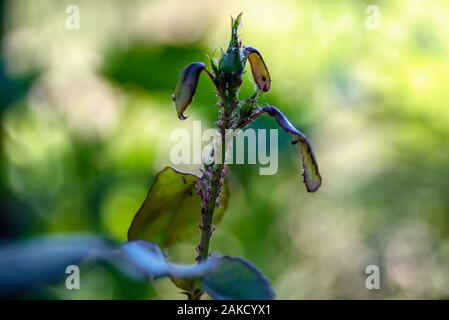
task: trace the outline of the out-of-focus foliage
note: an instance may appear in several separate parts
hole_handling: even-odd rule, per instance
[[[79,268],[77,272],[78,276],[75,281],[71,271],[80,264],[91,263],[108,263],[124,275],[137,281],[154,280],[163,277],[169,277],[178,281],[198,281],[204,284],[199,288],[204,288],[214,299],[238,299],[271,300],[274,296],[269,282],[259,270],[249,262],[241,258],[236,258],[227,256],[213,255],[206,260],[188,265],[182,265],[170,263],[158,245],[141,240],[125,242],[122,246],[94,235],[82,234],[70,234],[72,235],[37,237],[24,242],[17,242],[0,248],[0,297],[8,297],[35,289],[40,286],[46,286],[63,277],[64,273],[72,276],[65,281],[80,290]]]
[[[308,194],[298,181],[298,151],[289,147],[290,137],[281,133],[279,172],[273,176],[258,176],[258,166],[234,165],[229,181],[233,196],[225,218],[211,240],[211,250],[226,255],[243,256],[254,263],[271,279],[278,298],[449,298],[449,151],[449,58],[449,2],[440,0],[429,3],[416,0],[380,1],[224,1],[200,0],[186,5],[181,0],[80,1],[80,30],[65,29],[65,1],[2,1],[1,20],[0,98],[1,236],[5,241],[34,235],[78,231],[95,231],[122,242],[156,172],[169,163],[170,131],[181,126],[191,130],[191,119],[201,119],[212,127],[217,110],[211,82],[205,77],[200,78],[190,119],[179,122],[170,97],[181,69],[191,61],[208,61],[207,55],[227,45],[230,15],[245,12],[241,39],[261,51],[271,76],[271,90],[262,98],[281,108],[298,127],[304,128],[314,147],[324,181],[318,193]],[[169,280],[156,280],[151,286],[134,283],[107,266],[82,267],[82,289],[69,291],[61,284],[42,288],[31,297],[62,298],[180,298],[178,291]],[[193,262],[199,233],[168,250],[173,261]],[[373,263],[381,269],[381,290],[366,290],[364,268]],[[373,4],[380,8],[380,24],[378,29],[366,28],[366,6]],[[252,74],[248,65],[241,96],[250,96],[253,90]],[[269,117],[259,119],[256,125],[261,128],[275,128]]]

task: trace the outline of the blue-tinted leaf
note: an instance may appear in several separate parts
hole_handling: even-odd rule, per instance
[[[132,241],[123,245],[122,249],[126,254],[132,263],[149,277],[157,278],[167,276],[178,278],[191,278],[200,277],[217,267],[219,262],[218,257],[213,256],[205,261],[198,264],[187,265],[173,264],[168,262],[160,248],[156,244],[143,241]]]
[[[273,117],[282,129],[288,133],[299,137],[300,138],[305,139],[306,136],[294,126],[282,112],[277,108],[273,106],[269,106],[264,108],[264,109],[269,115]]]
[[[96,260],[107,260],[111,258],[114,246],[111,243],[92,235],[85,235],[59,236],[43,237],[30,240],[23,242],[5,245],[0,248],[0,294],[7,294],[25,289],[52,282],[66,275],[65,272],[67,266],[80,263],[83,259]]]
[[[222,300],[232,300],[236,299],[249,300],[269,300],[274,299],[274,293],[269,282],[259,269],[249,262],[241,258],[229,257],[225,256],[220,258],[220,262],[218,266],[203,277],[203,285],[205,290],[212,298]]]

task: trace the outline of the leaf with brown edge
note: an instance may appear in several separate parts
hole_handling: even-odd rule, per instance
[[[300,146],[302,162],[304,182],[306,186],[308,192],[313,192],[317,191],[321,184],[322,179],[320,175],[315,157],[312,149],[307,139],[303,139],[305,140],[300,140]]]
[[[241,128],[266,113],[275,119],[279,126],[286,132],[298,138],[292,143],[294,144],[300,141],[300,147],[303,171],[304,182],[308,192],[313,192],[317,191],[321,184],[322,180],[321,176],[319,172],[318,165],[311,146],[305,134],[298,130],[279,109],[273,106],[265,106],[267,107],[260,108],[250,116],[238,128]]]
[[[303,169],[302,172],[307,191],[309,192],[313,192],[317,191],[321,184],[322,179],[319,172],[318,165],[311,146],[305,134],[300,131],[294,127],[285,115],[277,108],[272,106],[270,106],[263,108],[270,116],[274,117],[276,121],[283,130],[297,137],[300,143],[300,149]]]
[[[152,185],[149,190],[146,198],[136,214],[132,222],[128,232],[128,240],[144,240],[157,243],[163,247],[171,245],[185,238],[198,232],[198,226],[201,221],[201,199],[196,193],[194,184],[198,177],[194,175],[177,171],[171,167],[167,167],[158,173]],[[217,208],[215,212],[215,218],[214,223],[218,224],[221,220],[228,204],[229,191],[226,181],[221,196],[222,208]]]
[[[267,67],[259,51],[252,47],[245,47],[243,52],[245,57],[249,60],[254,80],[259,90],[266,92],[270,90],[271,84],[271,80],[269,72]]]
[[[178,116],[179,120],[185,120],[187,117],[183,114],[186,109],[191,102],[195,94],[200,74],[205,68],[205,64],[201,62],[193,62],[186,67],[181,73],[176,87],[175,92],[172,97],[173,101],[174,101]]]

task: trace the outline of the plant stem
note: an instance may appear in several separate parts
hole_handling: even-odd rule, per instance
[[[220,187],[220,181],[221,173],[223,169],[224,165],[214,165],[212,176],[210,183],[212,191],[207,205],[206,212],[203,212],[203,216],[201,228],[201,238],[199,248],[198,262],[206,260],[209,254],[209,245],[213,230],[213,219],[217,198],[219,197]]]
[[[201,234],[200,244],[198,246],[198,255],[196,259],[198,263],[207,260],[209,253],[210,242],[213,231],[213,226],[214,214],[218,199],[221,192],[225,167],[226,151],[226,130],[232,126],[232,122],[233,112],[238,105],[237,96],[238,87],[240,82],[238,81],[235,83],[227,84],[220,88],[217,88],[217,96],[220,97],[219,105],[223,108],[220,113],[220,117],[217,123],[217,127],[220,133],[221,141],[221,163],[216,163],[205,167],[205,176],[208,177],[206,185],[209,191],[208,196],[203,199]],[[198,301],[203,293],[201,292],[195,295],[189,295]]]

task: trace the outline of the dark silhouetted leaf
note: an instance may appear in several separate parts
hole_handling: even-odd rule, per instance
[[[269,72],[263,59],[259,51],[252,47],[244,47],[244,55],[250,63],[251,68],[254,79],[259,90],[266,92],[270,90],[271,84],[271,80]]]
[[[163,247],[170,245],[177,241],[181,240],[188,236],[199,232],[198,225],[201,220],[201,199],[196,193],[194,183],[197,177],[191,174],[182,173],[170,167],[166,167],[156,176],[155,180],[148,193],[147,197],[135,216],[128,232],[128,240],[144,240],[156,243]],[[225,180],[225,183],[221,197],[222,208],[217,208],[215,212],[215,218],[214,223],[217,224],[221,221],[228,203],[229,191]]]
[[[187,117],[183,114],[186,109],[191,102],[195,94],[200,74],[205,68],[205,64],[201,62],[193,62],[186,67],[181,73],[173,96],[173,100],[175,104],[179,120],[185,120]]]
[[[220,258],[220,265],[203,277],[203,285],[205,290],[212,298],[222,300],[236,299],[249,300],[269,300],[274,299],[274,294],[270,284],[266,277],[253,265],[249,262],[241,258],[229,257],[225,256]]]

